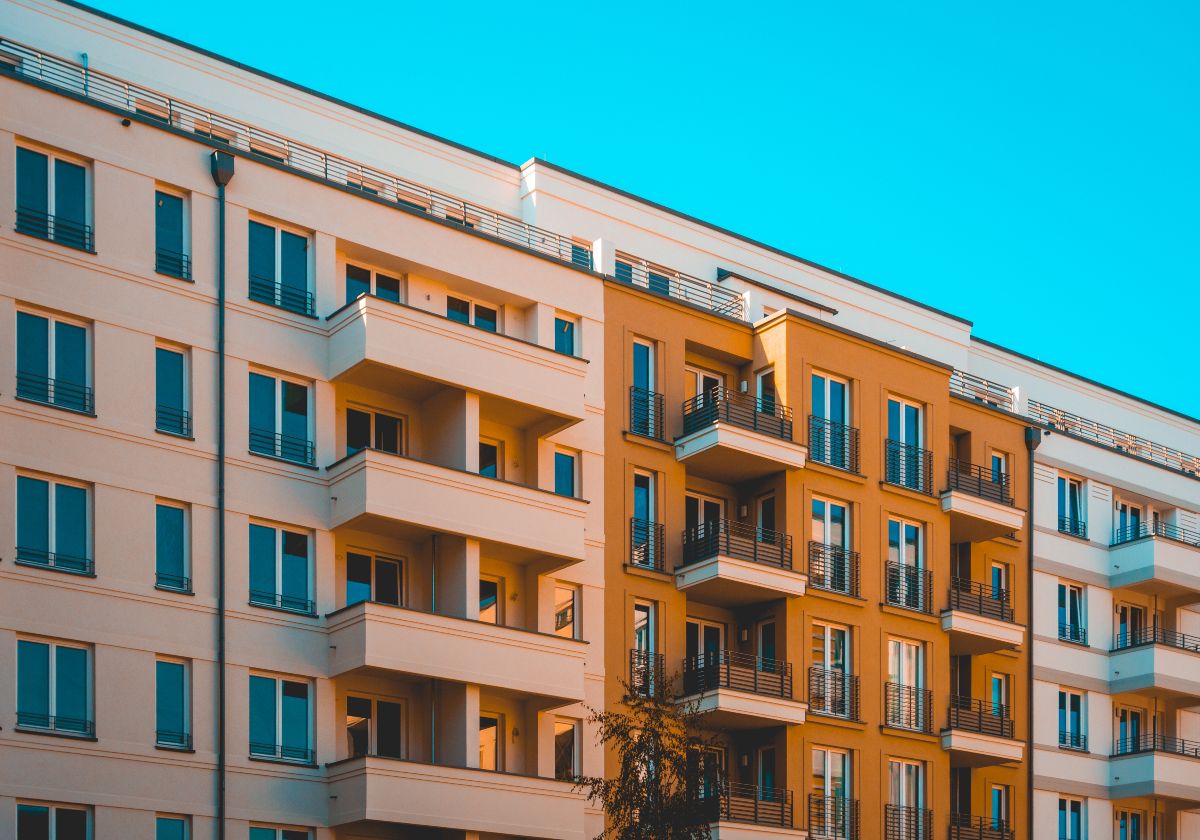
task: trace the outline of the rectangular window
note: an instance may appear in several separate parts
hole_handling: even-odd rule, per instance
[[[1059,476],[1057,481],[1058,497],[1058,531],[1082,538],[1087,538],[1087,528],[1083,505],[1082,483],[1077,479]]]
[[[465,324],[471,324],[480,329],[491,332],[497,332],[499,328],[499,320],[497,308],[477,302],[452,296],[447,296],[447,318]]]
[[[90,202],[88,178],[88,168],[80,162],[65,159],[56,154],[17,147],[17,232],[53,241],[77,249],[90,251],[94,248],[92,228],[90,224]]]
[[[554,349],[560,353],[573,356],[577,355],[576,338],[576,324],[575,320],[556,315],[554,323]]]
[[[249,372],[249,447],[251,452],[309,465],[314,463],[314,450],[310,420],[309,388],[305,384],[265,374]]]
[[[346,412],[346,452],[348,456],[364,449],[372,449],[398,455],[404,454],[404,419],[379,412],[353,408],[348,408]]]
[[[258,826],[250,826],[248,840],[310,840],[310,832],[306,829],[293,829]]]
[[[1083,840],[1084,820],[1084,808],[1082,800],[1065,798],[1060,798],[1058,802],[1058,840]]]
[[[191,280],[191,267],[188,249],[186,219],[187,202],[184,196],[162,190],[155,190],[155,269],[158,273],[187,280]]]
[[[249,677],[249,750],[251,756],[309,763],[313,762],[313,751],[311,747],[311,713],[308,682],[256,675]]]
[[[931,724],[931,693],[925,688],[924,659],[924,645],[920,642],[893,638],[888,640],[888,682],[885,693],[886,721],[888,726],[920,731],[929,731]]]
[[[346,552],[346,606],[365,601],[400,606],[403,602],[403,563],[399,560],[369,555],[357,552]]]
[[[815,712],[851,719],[858,719],[857,679],[853,676],[851,665],[851,631],[847,626],[815,621],[812,626],[812,670],[810,674],[810,708]]]
[[[501,458],[502,446],[501,441],[491,440],[480,440],[478,447],[478,475],[495,478],[503,478],[502,456]]]
[[[182,816],[157,816],[155,840],[188,840],[189,835],[187,818]]]
[[[633,341],[631,349],[632,379],[630,390],[630,420],[629,429],[631,433],[658,439],[663,437],[663,414],[662,395],[655,392],[656,378],[655,345],[647,341],[638,339]]]
[[[309,237],[302,234],[252,220],[249,223],[249,298],[310,317],[314,314],[314,300],[309,285]]]
[[[159,588],[191,593],[191,581],[189,573],[187,509],[177,504],[160,502],[156,504],[156,569],[155,584]]]
[[[17,538],[16,563],[78,574],[92,574],[90,507],[89,493],[86,487],[56,479],[47,479],[17,475]]]
[[[928,613],[931,608],[930,576],[924,564],[923,528],[920,524],[906,520],[890,518],[888,522],[888,560],[886,569],[887,587],[887,604]]]
[[[250,523],[249,533],[250,603],[305,614],[312,614],[314,609],[309,582],[310,570],[309,539],[307,534],[280,528]]]
[[[1059,747],[1083,751],[1087,751],[1087,735],[1086,718],[1083,693],[1069,689],[1059,689],[1058,697]]]
[[[854,816],[850,811],[851,806],[848,801],[853,795],[850,755],[848,751],[823,747],[812,747],[812,798],[810,802],[810,834],[815,837],[830,838],[845,838],[854,837]]]
[[[662,680],[660,669],[661,663],[657,653],[657,605],[652,602],[638,602],[634,604],[633,621],[634,650],[632,654],[630,681],[631,689],[637,693],[649,696],[655,693]]]
[[[564,719],[556,719],[555,724],[554,746],[555,766],[554,772],[556,779],[567,780],[573,779],[579,775],[579,755],[578,751],[579,735],[579,721]]]
[[[822,373],[814,373],[811,377],[810,455],[814,460],[840,468],[858,472],[858,451],[857,430],[850,427],[850,390],[848,381]]]
[[[89,840],[89,812],[85,809],[74,806],[50,805],[17,803],[17,831],[16,840]]]
[[[187,355],[184,351],[168,347],[157,346],[155,350],[156,362],[156,431],[186,437],[192,437],[192,426],[190,410]]]
[[[373,296],[394,302],[401,302],[401,280],[396,277],[387,275],[364,267],[346,264],[346,287],[345,302],[349,303],[362,296]]]
[[[370,755],[402,759],[402,708],[399,702],[372,699],[363,697],[347,696],[346,728],[348,753],[352,757]]]
[[[650,473],[638,471],[633,475],[633,507],[630,525],[631,531],[630,564],[658,569],[663,563],[660,529],[656,519],[655,476]]]
[[[1008,830],[1010,818],[1009,810],[1010,796],[1010,788],[1006,785],[991,785],[990,790],[989,813],[991,828],[996,831],[1003,832]]]
[[[94,724],[91,713],[92,699],[89,653],[86,648],[62,643],[20,639],[17,643],[17,721],[19,727],[52,731],[82,736],[94,736]]]
[[[1086,612],[1083,587],[1078,584],[1059,582],[1057,599],[1058,611],[1059,639],[1087,646]]]
[[[577,458],[575,454],[557,450],[554,454],[554,493],[564,496],[576,497],[577,493]]]
[[[930,492],[931,482],[931,464],[928,452],[923,449],[923,406],[899,398],[889,397],[887,407],[887,438],[885,444],[885,478],[887,482],[923,492]]]
[[[479,723],[479,768],[484,770],[503,771],[503,728],[501,716],[490,713],[480,714]]]
[[[1145,814],[1142,812],[1123,809],[1118,809],[1115,816],[1116,830],[1116,840],[1143,840],[1146,836],[1143,832],[1143,827],[1146,821]]]
[[[578,639],[580,626],[578,612],[579,591],[577,587],[560,583],[555,585],[554,618],[554,634],[566,638]]]
[[[503,624],[504,620],[503,613],[503,587],[501,579],[493,577],[481,577],[479,581],[479,594],[478,619],[484,622],[496,624]]]
[[[188,666],[184,661],[156,660],[156,745],[179,749],[189,749],[191,745]]]
[[[857,563],[851,549],[850,507],[847,503],[813,496],[811,506],[810,585],[820,589],[854,595],[858,594],[858,572]]]
[[[53,317],[17,311],[17,397],[91,415],[94,410],[93,391],[90,378],[89,329],[84,325]]]

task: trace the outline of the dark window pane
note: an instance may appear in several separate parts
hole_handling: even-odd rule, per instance
[[[496,332],[498,323],[497,311],[493,308],[475,305],[475,318],[474,325],[478,328],[492,332]]]
[[[290,754],[285,753],[286,757],[299,758],[307,758],[301,751],[307,751],[309,743],[308,736],[309,721],[308,716],[308,688],[306,684],[292,681],[283,681],[281,718],[282,730],[282,747],[296,751]]]
[[[470,302],[453,297],[447,297],[447,317],[452,320],[464,323],[470,323]]]
[[[261,827],[250,827],[249,832],[249,840],[275,840],[276,836],[276,832],[274,829]]]
[[[555,493],[561,495],[575,497],[575,457],[564,453],[556,452],[554,458]]]
[[[305,611],[309,610],[308,599],[308,541],[306,535],[283,530],[282,579],[282,606],[292,609]]]
[[[28,149],[17,147],[17,204],[18,208],[44,214],[49,212],[48,195],[48,156]]]
[[[276,563],[275,559],[276,543],[276,531],[272,528],[251,524],[249,530],[250,576],[249,584],[252,598],[275,595],[276,590]]]
[[[496,445],[490,443],[480,442],[479,447],[479,475],[490,477],[498,477],[498,449]]]
[[[499,619],[498,610],[498,596],[499,586],[497,580],[479,579],[479,620],[497,624]]]
[[[575,355],[575,323],[569,320],[557,318],[555,320],[555,331],[554,346],[556,351],[569,355]]]
[[[19,548],[28,550],[33,560],[49,551],[49,482],[22,476],[17,477],[17,544]]]
[[[365,601],[371,600],[372,591],[371,584],[371,575],[372,559],[368,556],[348,552],[346,564],[346,606]]]
[[[347,409],[346,433],[347,437],[347,455],[369,447],[371,442],[371,414],[353,409]]]
[[[401,421],[397,418],[379,414],[375,414],[375,449],[395,454],[399,454],[401,450]]]
[[[185,577],[184,510],[173,506],[156,505],[156,572],[175,578]],[[181,580],[169,581],[176,585],[182,584]]]
[[[281,840],[309,840],[309,832],[305,830],[283,829]]]
[[[87,506],[87,491],[83,488],[55,483],[54,489],[55,499],[55,520],[54,551],[60,558],[60,565],[78,565],[81,569],[88,554],[88,544],[89,528]]]
[[[183,251],[183,199],[178,196],[161,192],[155,192],[156,248],[182,255]]]
[[[401,739],[402,725],[400,704],[380,701],[377,704],[378,717],[377,726],[377,744],[376,753],[381,756],[397,758],[401,758]]]
[[[185,666],[181,663],[157,661],[156,666],[156,729],[163,733],[182,734],[186,732],[186,723],[184,718],[185,702]]]
[[[366,269],[352,265],[346,265],[346,303],[350,302],[362,295],[371,295],[371,272]]]
[[[280,260],[281,276],[280,281],[283,286],[307,292],[308,288],[308,262],[307,251],[308,241],[306,237],[297,235],[286,231],[280,231]]]
[[[555,778],[562,779],[569,779],[575,775],[575,729],[573,725],[556,727],[554,743],[555,747]]]
[[[275,255],[275,228],[253,221],[249,221],[249,272],[251,277],[274,282],[276,262]]]
[[[155,840],[185,840],[185,828],[186,822],[182,819],[176,818],[158,817],[156,821],[156,835]]]
[[[20,804],[17,808],[17,840],[49,840],[49,808],[45,806],[40,806]]]
[[[87,840],[87,812],[82,810],[58,807],[55,816],[56,825],[55,840]]]
[[[252,752],[274,752],[270,748],[276,744],[276,683],[274,679],[251,675],[249,679],[249,733]]]
[[[347,731],[351,756],[360,756],[369,754],[370,749],[369,742],[371,711],[371,701],[365,698],[347,697]]]
[[[391,301],[400,302],[400,283],[399,279],[383,275],[376,274],[376,288],[375,294],[379,297]]]
[[[40,377],[49,377],[49,322],[46,318],[23,312],[17,312],[17,372]],[[29,396],[37,397],[37,383],[29,383],[36,391]],[[19,385],[23,391],[25,386]]]
[[[57,728],[84,730],[84,723],[89,717],[89,694],[87,678],[87,651],[81,649],[58,646],[55,651],[55,714],[58,719]]]
[[[391,561],[377,560],[376,565],[375,598],[377,602],[399,606],[401,597],[401,589],[400,564]]]
[[[308,441],[308,391],[306,386],[286,381],[281,381],[282,395],[282,433],[304,441]]]
[[[183,384],[184,354],[163,348],[156,348],[156,399],[158,404],[180,410],[184,409],[183,394]]]
[[[83,327],[58,321],[54,327],[55,358],[54,363],[54,377],[61,381],[82,385],[87,384],[87,374],[86,331]]]
[[[86,208],[86,171],[84,167],[64,160],[55,160],[55,202],[54,213],[57,219],[75,223],[79,225],[86,224],[87,219]],[[68,235],[82,241],[81,234],[72,226]]]
[[[251,432],[251,450],[270,454],[274,452],[273,440],[268,437],[256,437],[254,432],[263,432],[269,435],[276,431],[275,379],[256,373],[249,373],[249,424]]]
[[[50,698],[49,694],[50,674],[50,646],[45,643],[19,640],[17,644],[18,660],[17,685],[17,710],[23,716],[35,716],[29,723],[37,726],[36,716],[45,716],[50,714]]]
[[[670,287],[669,277],[650,271],[648,273],[648,287],[653,291],[669,295]]]

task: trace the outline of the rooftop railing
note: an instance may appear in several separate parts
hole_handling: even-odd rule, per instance
[[[714,283],[700,279],[623,252],[616,252],[615,276],[617,280],[645,288],[650,291],[672,297],[714,312],[745,321],[742,296],[737,292]]]
[[[1016,394],[1015,389],[964,371],[953,370],[950,380],[950,393],[968,399],[996,408],[1015,413],[1017,408]]]

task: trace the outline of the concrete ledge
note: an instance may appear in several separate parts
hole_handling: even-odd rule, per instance
[[[676,458],[681,462],[686,461],[689,469],[697,474],[717,478],[724,482],[735,483],[768,475],[774,472],[804,468],[807,456],[807,446],[794,442],[719,421],[676,440],[675,445]]]
[[[678,699],[680,703],[694,702],[698,711],[711,714],[714,725],[727,729],[762,727],[774,723],[789,725],[801,725],[806,721],[807,704],[799,700],[758,694],[726,688],[721,688],[690,696]]]
[[[1024,526],[1025,512],[1010,505],[987,499],[959,490],[947,490],[940,495],[942,511],[951,515],[952,538],[956,541],[982,541],[1013,532],[1019,532]]]
[[[1009,648],[1018,648],[1024,643],[1025,633],[1025,626],[960,610],[946,610],[941,613],[942,630],[952,635],[951,642],[955,650],[974,655]]]
[[[969,759],[966,763],[976,766],[1005,763],[1017,763],[1022,761],[1026,749],[1023,741],[967,731],[959,729],[952,729],[941,732],[941,742],[944,750],[968,754]]]
[[[807,586],[807,576],[801,572],[720,555],[678,568],[675,573],[676,585],[679,590],[692,590],[698,597],[713,604],[735,606],[775,598],[804,596]]]

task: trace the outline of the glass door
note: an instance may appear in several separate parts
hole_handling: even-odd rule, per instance
[[[814,419],[810,436],[810,456],[815,460],[848,470],[851,465],[850,449],[851,441],[848,429],[850,422],[849,387],[847,382],[827,375],[813,373],[811,380],[811,412]]]
[[[1121,648],[1142,643],[1146,626],[1146,611],[1143,607],[1126,604],[1120,604],[1118,608],[1118,617],[1117,648]]]
[[[890,813],[888,821],[889,827],[895,829],[888,832],[888,836],[926,840],[927,835],[923,817],[923,765],[919,762],[891,759],[888,764],[888,801]]]
[[[926,597],[925,576],[923,572],[923,560],[922,529],[919,524],[897,519],[889,519],[888,526],[888,604],[920,611],[924,610]]]
[[[848,553],[850,549],[850,532],[848,520],[848,507],[842,503],[813,496],[811,505],[812,541],[824,547],[810,566],[810,579],[813,585],[819,588],[846,593],[850,592],[850,574]]]
[[[653,603],[639,602],[634,604],[634,651],[631,672],[631,688],[644,694],[653,694],[657,685],[657,672],[656,609]]]
[[[898,639],[890,639],[888,643],[889,657],[888,681],[894,686],[887,707],[887,725],[910,729],[923,729],[926,711],[924,697],[923,648],[920,643]]]
[[[821,712],[847,718],[852,717],[851,694],[849,681],[850,663],[849,628],[842,626],[815,622],[813,626],[813,637],[812,666],[816,671],[813,676],[810,691],[810,707]]]
[[[757,759],[758,770],[757,777],[757,798],[763,801],[775,801],[780,798],[782,792],[777,790],[776,763],[776,749],[772,747],[765,747],[758,750]]]
[[[1141,534],[1142,510],[1140,506],[1124,501],[1117,501],[1115,505],[1115,513],[1114,517],[1115,523],[1117,540],[1124,541],[1137,538]]]
[[[698,540],[709,538],[715,538],[719,533],[719,525],[723,518],[723,500],[692,493],[687,493],[685,497],[685,527],[691,538]]]
[[[1119,707],[1117,711],[1117,754],[1132,752],[1141,749],[1141,741],[1144,729],[1143,725],[1145,714],[1143,710],[1129,707]]]
[[[924,463],[922,458],[923,438],[922,406],[897,398],[888,398],[888,419],[886,463],[886,478],[889,482],[920,490],[925,486]]]
[[[776,624],[773,620],[759,623],[757,630],[757,641],[758,653],[756,663],[758,670],[765,673],[774,673],[781,668],[777,660],[776,635]]]
[[[724,625],[695,618],[687,618],[685,633],[685,647],[686,661],[684,667],[684,692],[690,694],[718,688],[724,648]]]
[[[636,434],[657,438],[662,420],[658,415],[658,406],[655,392],[656,380],[654,346],[647,341],[635,340],[632,346],[632,375],[630,431]]]
[[[719,374],[690,366],[685,368],[685,378],[687,390],[686,397],[695,399],[694,406],[698,409],[711,405],[715,405],[724,386],[724,377]]]
[[[633,478],[633,521],[631,531],[631,564],[657,568],[659,564],[657,553],[661,548],[655,539],[657,532],[655,525],[656,514],[654,477],[651,473],[636,472]]]
[[[776,415],[777,397],[775,374],[773,367],[760,372],[756,376],[757,404],[757,411],[772,416]]]
[[[810,834],[815,837],[826,838],[846,838],[850,836],[850,822],[848,812],[848,800],[850,796],[850,756],[846,751],[814,746],[812,753],[812,767],[813,771],[812,792],[817,801],[816,806],[811,812]]]

